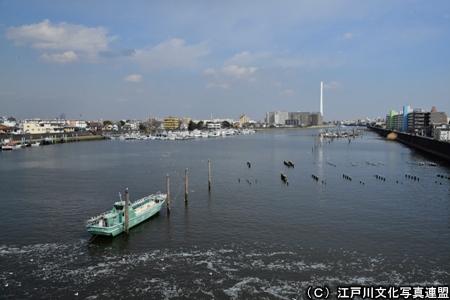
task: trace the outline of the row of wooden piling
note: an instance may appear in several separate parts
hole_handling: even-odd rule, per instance
[[[167,212],[170,213],[170,183],[169,174],[167,174],[166,179],[166,184],[167,196],[166,200],[167,208]],[[188,168],[186,168],[185,173],[185,178],[184,176],[185,184],[185,195],[184,199],[187,204],[188,200],[188,193],[189,189],[188,184]],[[210,160],[208,160],[208,189],[210,192],[211,188],[211,171]]]
[[[412,174],[405,174],[405,178],[411,179],[417,181],[415,180],[419,181],[419,177],[411,175]]]
[[[286,175],[282,172],[281,173],[281,179],[285,184],[289,185],[289,183]]]
[[[329,165],[334,166],[332,167],[336,167],[336,165],[332,163],[327,161],[326,163]]]
[[[129,231],[129,195],[128,188],[126,188],[125,195],[125,231],[128,235]],[[170,183],[169,174],[167,174],[166,181],[167,196],[166,198],[167,212],[170,213]],[[186,167],[185,174],[185,201],[187,204],[188,198],[188,170]],[[211,183],[210,170],[210,162],[208,159],[208,170],[209,168],[208,176],[208,180],[209,190],[210,188]]]
[[[284,164],[285,165],[290,168],[292,168],[290,167],[294,168],[294,163],[290,161],[286,161],[285,159]]]
[[[376,174],[373,176],[377,179],[384,181],[386,181],[386,178],[380,175]]]
[[[344,179],[348,179],[346,180],[352,181],[352,177],[344,173],[343,176]]]

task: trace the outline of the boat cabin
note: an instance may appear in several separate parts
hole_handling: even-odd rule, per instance
[[[123,201],[119,202],[116,202],[114,205],[115,212],[116,211],[120,211],[124,210],[125,206],[125,202],[121,202]]]

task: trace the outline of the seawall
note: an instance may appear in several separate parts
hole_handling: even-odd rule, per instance
[[[368,126],[367,128],[375,132],[381,136],[386,138],[390,132],[395,132],[396,136],[395,140],[400,142],[406,145],[419,150],[433,155],[450,162],[450,142],[445,142],[425,137],[408,134],[400,132],[387,130],[382,128]]]
[[[16,143],[20,142],[24,137],[26,142],[40,142],[44,138],[44,144],[75,142],[83,141],[104,140],[105,136],[93,134],[90,132],[80,132],[78,133],[70,133],[64,133],[42,134],[28,134],[8,135],[4,134],[0,136],[0,140],[5,140],[10,139]],[[62,139],[63,135],[66,138]],[[48,141],[45,141],[46,137]]]

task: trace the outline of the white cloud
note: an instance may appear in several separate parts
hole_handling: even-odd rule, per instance
[[[96,28],[62,22],[58,24],[52,24],[47,18],[40,23],[25,25],[18,27],[11,27],[7,29],[6,37],[15,41],[15,46],[24,46],[29,45],[34,49],[41,51],[54,51],[59,53],[44,54],[41,58],[46,61],[61,63],[65,63],[69,60],[82,56],[87,59],[91,60],[95,58],[99,52],[108,50],[108,44],[117,38],[116,37],[107,36],[107,29],[102,27],[96,27]],[[64,51],[61,55],[60,51]]]
[[[331,81],[333,82],[325,83],[323,84],[323,88],[327,90],[338,89],[341,87],[341,83],[337,81]]]
[[[208,84],[205,88],[213,88],[228,89],[231,87],[231,83],[236,80],[240,81],[255,82],[256,80],[252,75],[257,71],[257,67],[241,67],[234,65],[230,65],[224,67],[217,71],[215,69],[211,68],[204,70],[203,74],[207,75],[211,75],[215,77],[216,82]]]
[[[239,67],[235,65],[232,65],[222,68],[220,72],[228,76],[234,77],[238,79],[243,79],[248,78],[246,79],[251,79],[251,75],[256,72],[257,68],[253,67],[246,68],[244,67]]]
[[[147,47],[140,50],[136,50],[132,58],[133,60],[137,62],[145,69],[150,71],[168,68],[179,67],[185,67],[190,68],[195,67],[198,59],[209,54],[209,50],[204,47],[206,46],[202,43],[195,45],[186,45],[184,40],[180,39],[171,39],[161,43],[153,47]]]
[[[355,33],[351,32],[348,32],[338,38],[338,40],[350,40],[355,38],[359,36],[360,34]]]
[[[203,74],[208,75],[212,75],[216,77],[218,77],[218,75],[216,71],[212,68],[207,68],[209,69],[204,70]]]
[[[248,51],[244,51],[235,55],[231,58],[226,61],[225,60],[224,66],[236,65],[245,66],[251,65],[254,62],[261,59],[266,57],[269,56],[269,52],[262,52],[252,53]]]
[[[280,95],[285,96],[290,96],[294,95],[294,91],[292,89],[288,89],[280,93]]]
[[[142,76],[137,74],[134,74],[130,75],[124,78],[124,81],[128,82],[132,82],[137,83],[142,81]]]
[[[78,60],[78,57],[76,53],[72,51],[65,51],[67,52],[56,54],[49,54],[45,53],[41,56],[41,60],[49,62],[65,64],[66,63],[74,62]]]

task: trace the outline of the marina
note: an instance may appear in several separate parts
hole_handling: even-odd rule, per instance
[[[306,299],[307,287],[328,285],[335,298],[339,286],[397,286],[444,287],[449,285],[450,271],[448,262],[449,232],[450,167],[446,162],[423,154],[402,144],[382,139],[374,133],[368,132],[350,143],[345,139],[327,139],[319,136],[319,130],[278,130],[224,138],[196,138],[182,142],[121,142],[95,141],[87,143],[65,143],[23,151],[8,151],[1,154],[2,199],[8,199],[8,212],[0,221],[3,230],[0,234],[0,293],[4,299],[31,298],[73,298],[100,299],[104,298],[217,299]],[[170,213],[164,209],[131,229],[128,234],[120,234],[114,237],[94,236],[86,231],[85,220],[111,206],[111,202],[127,186],[135,199],[146,198],[149,191],[170,191]],[[280,179],[280,172],[289,179],[289,186]],[[295,168],[284,165],[284,161],[295,163]],[[437,165],[421,165],[420,162],[431,162]]]

